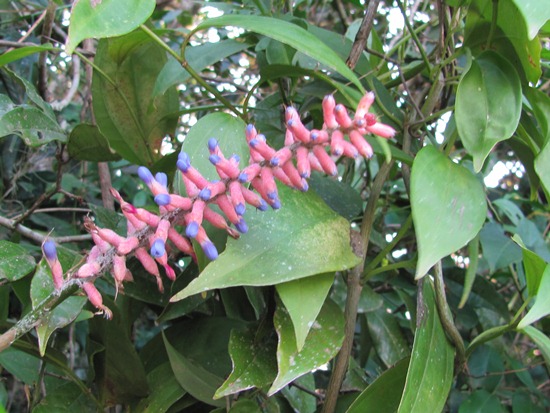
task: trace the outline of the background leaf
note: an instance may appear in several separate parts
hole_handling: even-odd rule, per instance
[[[72,54],[80,42],[87,38],[101,38],[119,36],[130,32],[146,21],[146,20],[153,12],[156,4],[154,0],[104,0],[92,2],[92,0],[80,0],[75,2],[71,11],[71,15],[69,29],[69,33],[66,44],[66,51],[68,55]]]
[[[97,126],[86,124],[78,124],[71,132],[69,137],[68,148],[69,154],[76,159],[97,162],[106,162],[120,159],[120,156],[112,151],[106,138],[102,135]]]
[[[474,168],[476,172],[480,171],[486,158],[496,143],[510,138],[516,129],[521,115],[521,84],[515,68],[506,59],[494,52],[488,51],[481,54],[473,60],[470,67],[460,80],[456,97],[456,123],[460,137],[465,147],[474,159]]]
[[[388,313],[384,307],[381,307],[366,314],[369,332],[373,342],[374,347],[378,356],[386,366],[390,367],[410,354],[409,346],[402,332],[398,322],[392,314]]]
[[[439,152],[432,146],[427,146],[420,150],[413,164],[411,175],[411,204],[413,219],[418,245],[418,260],[416,272],[417,279],[425,275],[428,271],[437,261],[464,246],[478,233],[485,219],[487,208],[483,188],[475,176],[465,168],[456,164]]]
[[[0,240],[0,280],[5,279],[9,281],[15,281],[29,274],[36,267],[36,263],[33,257],[28,253],[26,249],[19,245],[5,240]]]
[[[523,319],[519,323],[517,328],[521,329],[531,324],[550,313],[550,302],[549,298],[550,290],[550,265],[547,265],[542,275],[535,300],[533,305]]]
[[[197,293],[214,289],[245,285],[273,285],[314,275],[353,267],[359,260],[351,250],[349,238],[349,223],[332,211],[313,193],[299,193],[281,185],[279,192],[282,206],[280,210],[262,212],[250,211],[245,216],[250,230],[238,240],[229,240],[225,251],[214,261],[207,266],[198,278],[194,279],[187,287],[170,299],[176,301]]]

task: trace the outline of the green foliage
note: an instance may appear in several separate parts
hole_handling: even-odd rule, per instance
[[[550,186],[550,9],[541,1],[448,0],[443,2],[379,2],[371,32],[363,39],[362,15],[374,2],[205,2],[197,3],[127,0],[24,2],[0,0],[0,190],[0,411],[60,412],[75,411],[321,413],[346,412],[542,412],[550,409],[550,298],[549,206]],[[281,209],[246,212],[247,233],[204,227],[220,254],[211,263],[199,247],[192,258],[169,245],[168,261],[177,278],[169,281],[162,265],[157,279],[131,255],[125,261],[133,279],[115,283],[112,251],[101,256],[102,273],[94,280],[75,277],[94,245],[83,224],[111,229],[123,237],[132,226],[108,198],[111,187],[135,207],[160,213],[147,187],[136,175],[138,165],[167,174],[170,193],[186,195],[182,176],[175,166],[179,152],[188,154],[192,166],[209,181],[220,178],[209,158],[208,141],[214,137],[225,156],[238,155],[240,171],[252,161],[244,130],[251,122],[275,150],[285,147],[285,107],[294,106],[307,130],[324,128],[323,97],[330,94],[353,113],[365,90],[376,92],[370,119],[392,126],[397,134],[386,140],[367,133],[373,158],[335,157],[338,171],[336,178],[314,170],[306,193],[278,184]],[[51,257],[42,257],[41,245],[46,237],[54,240],[65,283],[60,292],[53,288]],[[94,281],[113,319],[104,320],[81,290],[84,281]],[[434,288],[431,267],[441,268],[444,288]],[[172,222],[177,232],[185,235],[185,221]],[[142,241],[152,236],[144,229]]]

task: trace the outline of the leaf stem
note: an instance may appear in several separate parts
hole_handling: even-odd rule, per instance
[[[397,1],[398,5],[401,11],[406,26],[414,42],[418,48],[421,55],[430,74],[432,70],[432,67],[423,46],[418,37],[407,17],[405,8],[402,1]]]
[[[486,45],[486,49],[490,49],[491,47],[495,32],[497,24],[498,14],[498,0],[492,0],[492,16],[490,30],[487,39]]]

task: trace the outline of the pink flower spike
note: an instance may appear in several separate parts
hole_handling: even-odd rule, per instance
[[[267,167],[263,167],[260,174],[260,178],[265,192],[268,198],[275,199],[278,195],[277,187],[275,182],[272,169]]]
[[[375,100],[375,94],[372,92],[367,92],[360,100],[355,114],[354,119],[363,119],[370,109]]]
[[[308,160],[310,164],[310,168],[317,171],[322,172],[324,172],[322,167],[319,161],[313,152],[309,152],[308,155]]]
[[[338,172],[337,168],[335,163],[322,146],[317,145],[313,147],[313,153],[319,162],[324,172],[328,175],[332,176],[336,176]]]
[[[235,211],[233,205],[227,196],[222,194],[217,198],[215,202],[220,208],[227,218],[231,223],[235,224],[240,221],[239,215]]]
[[[122,284],[126,277],[127,268],[126,267],[126,260],[124,256],[114,255],[113,258],[113,277],[115,281],[115,286],[116,290],[115,295],[115,300],[117,296],[120,288],[122,291]]]
[[[287,126],[292,132],[295,138],[304,143],[309,143],[312,139],[310,131],[304,126],[299,117],[300,116],[296,116],[291,118],[291,119],[287,121]]]
[[[381,123],[378,122],[373,125],[369,126],[366,127],[367,131],[378,136],[388,139],[393,137],[395,134],[395,129],[388,125]]]
[[[191,212],[185,215],[186,231],[186,236],[192,238],[196,237],[196,235],[202,223],[204,210],[206,206],[205,202],[199,199],[196,199],[193,205]]]
[[[264,211],[267,209],[267,205],[263,199],[256,193],[247,188],[243,187],[242,186],[241,191],[246,202],[248,204],[262,211]]]
[[[98,262],[89,260],[88,262],[87,262],[78,269],[76,276],[78,278],[87,278],[95,275],[99,273],[101,269],[101,267],[99,263]]]
[[[174,281],[176,279],[176,275],[174,269],[167,264],[162,267],[164,268],[167,278],[168,278],[172,281]]]
[[[311,168],[310,163],[308,159],[309,149],[305,147],[301,146],[296,149],[297,169],[301,177],[305,178],[309,178],[311,174]]]
[[[331,136],[331,151],[332,155],[336,156],[340,156],[343,154],[344,150],[344,144],[343,146],[344,138],[343,133],[339,130],[334,130]]]
[[[288,162],[292,157],[293,155],[292,151],[287,147],[285,146],[276,152],[274,155],[270,160],[270,164],[273,166],[281,166]]]
[[[329,136],[326,130],[317,130],[315,129],[311,131],[311,136],[312,142],[313,140],[315,144],[321,144],[325,143],[329,141]]]
[[[94,225],[94,230],[100,238],[107,242],[111,245],[118,248],[118,246],[126,239],[115,232],[109,229],[105,228],[98,228],[98,227]]]
[[[349,135],[351,143],[358,151],[363,157],[369,158],[373,156],[373,150],[371,146],[358,131],[352,130]]]
[[[284,146],[290,146],[295,143],[295,138],[291,130],[287,128],[285,134]]]
[[[208,201],[212,198],[214,198],[219,195],[226,192],[226,186],[225,182],[221,181],[211,182],[200,191],[199,196],[203,201]]]
[[[238,178],[239,182],[243,183],[250,182],[256,177],[260,174],[262,168],[260,164],[256,163],[252,163],[243,169],[240,173]]]
[[[283,170],[290,180],[293,186],[299,190],[304,192],[308,190],[308,185],[306,179],[302,178],[298,171],[292,162],[288,162],[283,165],[281,169]]]
[[[239,176],[239,172],[238,163],[235,163],[230,160],[224,159],[220,159],[220,161],[215,164],[216,169],[221,178],[224,179],[226,178],[235,179]]]
[[[165,219],[161,219],[156,229],[155,233],[155,237],[159,239],[161,239],[165,242],[166,242],[168,235],[168,231],[171,225],[169,220]]]
[[[338,127],[338,124],[334,115],[334,111],[336,104],[333,95],[328,95],[324,97],[322,104],[324,122],[327,128],[334,129]]]
[[[245,200],[242,193],[242,186],[240,182],[236,181],[231,181],[229,184],[229,190],[230,198],[236,213],[241,216],[245,213],[246,209]]]
[[[259,137],[264,135],[258,135],[257,137],[249,142],[250,147],[255,151],[261,155],[264,159],[269,160],[275,155],[276,150],[269,146],[265,140],[265,137],[262,139]]]
[[[282,183],[286,186],[293,187],[293,183],[292,182],[283,169],[277,167],[272,169],[273,176]]]
[[[215,246],[208,237],[204,229],[201,230],[197,236],[197,240],[201,246],[206,257],[210,260],[215,260],[218,256],[218,252]]]
[[[63,271],[59,260],[57,254],[55,243],[51,240],[47,239],[42,245],[42,250],[51,271],[53,283],[56,290],[60,290],[62,286],[63,282]]]
[[[126,255],[138,247],[139,243],[139,242],[138,238],[134,236],[129,236],[131,237],[126,238],[122,241],[121,242],[117,248],[117,250],[118,254],[122,255]]]
[[[106,319],[112,319],[112,312],[107,307],[103,305],[102,297],[100,293],[92,282],[86,282],[81,286],[91,304],[99,310],[100,314],[103,314]]]
[[[225,218],[221,215],[206,207],[204,213],[204,219],[211,223],[215,227],[224,230],[232,237],[236,239],[240,237],[239,233],[229,226]]]
[[[137,219],[143,222],[147,225],[154,227],[157,226],[160,219],[158,216],[142,208],[135,208],[133,205],[129,204],[123,207],[123,211],[126,211],[135,215]]]
[[[352,121],[348,114],[347,109],[341,104],[339,104],[335,106],[334,112],[336,120],[339,125],[344,128],[348,128],[352,126]]]
[[[147,272],[157,277],[161,276],[158,270],[157,264],[153,258],[149,254],[145,248],[141,247],[135,251],[135,255]]]
[[[253,139],[255,139],[258,134],[256,129],[253,124],[248,124],[250,125],[247,125],[245,132],[247,143],[251,141]]]
[[[194,251],[192,245],[189,240],[181,235],[173,228],[169,228],[168,233],[168,239],[175,245],[177,249],[186,254],[190,255],[194,254]]]

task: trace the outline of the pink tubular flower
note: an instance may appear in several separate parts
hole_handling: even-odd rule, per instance
[[[373,154],[373,150],[371,146],[357,130],[351,130],[349,136],[350,140],[353,145],[359,152],[363,157],[370,158]]]
[[[42,247],[43,254],[50,268],[55,289],[57,290],[61,289],[63,282],[63,271],[61,265],[57,256],[57,252],[55,244],[52,240],[47,239],[43,242]]]
[[[102,297],[100,293],[92,282],[86,282],[81,286],[87,296],[91,304],[98,309],[100,314],[103,314],[106,319],[112,319],[112,312],[107,307],[103,305]]]
[[[356,120],[359,119],[363,119],[370,109],[375,100],[375,94],[372,92],[367,92],[361,99],[358,105],[356,110],[354,119]]]
[[[337,176],[337,168],[335,163],[330,156],[326,152],[324,147],[319,145],[313,146],[313,153],[319,162],[324,172],[328,175],[333,176]]]
[[[371,133],[387,139],[392,138],[395,134],[395,128],[394,130],[391,126],[381,123],[378,122],[374,124],[369,126],[367,124],[366,129],[366,130]]]
[[[334,111],[336,105],[334,97],[332,95],[328,95],[324,97],[322,104],[324,122],[326,127],[330,129],[334,129],[338,127],[338,123],[335,118]]]
[[[347,109],[341,104],[339,104],[335,106],[334,113],[336,120],[336,121],[341,127],[346,128],[346,129],[351,127],[353,123],[351,117],[350,119]]]

